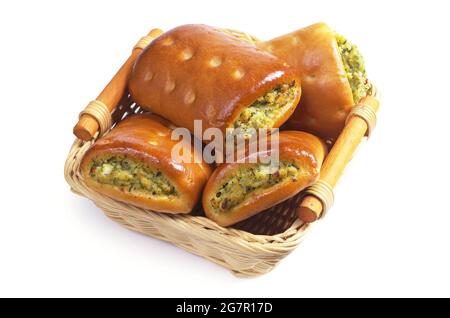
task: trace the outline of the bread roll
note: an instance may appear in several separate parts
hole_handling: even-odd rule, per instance
[[[363,60],[356,46],[352,44],[336,33],[324,23],[318,23],[260,44],[261,48],[283,59],[295,68],[302,81],[302,97],[300,104],[286,125],[290,128],[304,130],[326,139],[335,140],[344,126],[346,118],[352,106],[364,96],[369,88]]]
[[[95,142],[85,155],[81,164],[82,175],[88,187],[117,200],[154,211],[172,213],[189,213],[199,200],[203,188],[211,172],[210,167],[204,163],[180,163],[173,160],[171,154],[172,147],[178,142],[171,140],[171,132],[170,123],[156,115],[147,114],[133,115],[123,120],[109,133]]]
[[[308,133],[296,131],[284,131],[279,134],[279,169],[270,169],[270,165],[260,163],[249,163],[248,156],[240,162],[222,164],[214,171],[205,188],[202,199],[203,207],[206,215],[220,225],[228,226],[248,218],[281,202],[293,196],[317,180],[326,149],[321,140]]]
[[[142,107],[166,118],[178,126],[187,128],[194,134],[194,120],[201,120],[203,130],[213,127],[218,128],[224,133],[226,128],[241,128],[245,134],[252,128],[276,128],[283,124],[293,112],[299,100],[301,92],[299,76],[295,74],[294,69],[275,56],[238,39],[216,28],[204,25],[184,25],[167,32],[156,39],[141,53],[134,66],[129,81],[129,89],[134,101]]]

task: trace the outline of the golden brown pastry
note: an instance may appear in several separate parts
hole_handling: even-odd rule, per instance
[[[226,163],[221,165],[214,171],[207,184],[203,193],[202,201],[205,214],[220,225],[228,226],[248,218],[293,196],[317,180],[325,153],[325,147],[320,139],[308,133],[296,131],[285,131],[279,133],[279,169],[272,170],[270,164],[256,163],[249,163],[248,156],[242,160],[248,163]]]
[[[129,80],[129,89],[134,101],[142,107],[166,118],[178,126],[187,128],[194,134],[194,120],[202,120],[203,130],[211,127],[220,128],[224,133],[226,128],[240,128],[246,133],[251,128],[267,128],[278,127],[284,123],[295,109],[301,94],[300,81],[293,69],[277,57],[224,32],[216,28],[204,25],[184,25],[167,32],[156,39],[142,52],[135,64]]]
[[[140,115],[133,115],[123,120],[108,134],[98,140],[86,153],[81,164],[81,171],[87,186],[94,190],[118,200],[158,212],[177,213],[189,213],[199,200],[203,188],[211,172],[210,167],[204,163],[179,163],[172,160],[171,153],[172,147],[178,142],[171,140],[171,130],[169,122],[153,114],[142,114]]]
[[[369,87],[366,76],[363,59],[356,46],[337,34],[324,23],[318,23],[260,44],[261,48],[283,59],[295,68],[302,81],[302,97],[300,104],[287,124],[288,128],[305,130],[326,139],[336,139],[344,126],[346,118],[352,106],[360,100],[366,93]]]

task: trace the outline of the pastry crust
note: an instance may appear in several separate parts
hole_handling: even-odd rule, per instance
[[[157,115],[149,114],[133,115],[123,120],[109,133],[97,141],[86,153],[81,164],[82,175],[88,187],[117,200],[155,211],[171,213],[189,213],[199,200],[202,190],[211,173],[211,168],[205,163],[178,163],[171,158],[171,149],[178,142],[171,139],[171,132],[170,123]],[[101,160],[112,156],[125,158],[141,164],[145,167],[154,171],[160,171],[165,178],[175,187],[177,194],[168,196],[145,196],[122,189],[117,186],[101,183],[91,177],[90,170],[95,160]]]
[[[316,181],[319,175],[322,162],[326,153],[326,149],[324,143],[318,138],[308,133],[297,131],[284,131],[279,133],[279,160],[293,163],[299,167],[299,174],[296,181],[290,180],[276,184],[268,188],[262,189],[258,189],[251,193],[239,204],[227,211],[216,211],[211,204],[211,200],[223,184],[231,177],[237,174],[238,169],[254,166],[256,164],[246,163],[225,163],[216,168],[209,180],[203,193],[202,202],[206,216],[222,226],[228,226],[248,218],[281,202],[297,194],[303,189]]]
[[[293,112],[299,100],[301,92],[299,76],[295,74],[294,69],[275,56],[230,35],[216,28],[204,25],[184,25],[167,32],[156,39],[142,52],[135,64],[129,80],[129,89],[134,101],[142,107],[166,118],[178,126],[186,127],[194,134],[194,120],[202,120],[203,130],[211,127],[220,128],[224,133],[226,128],[231,127],[242,111],[260,97],[278,85],[289,83],[294,83],[297,89],[294,99],[287,109],[274,123],[273,127],[280,127]]]
[[[346,118],[354,103],[351,89],[337,45],[334,31],[324,23],[318,23],[260,44],[261,48],[285,60],[296,69],[302,81],[302,98],[298,107],[287,123],[288,128],[304,130],[326,139],[335,140],[344,127]]]

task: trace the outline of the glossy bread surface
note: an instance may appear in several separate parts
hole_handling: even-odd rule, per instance
[[[318,23],[260,44],[262,48],[285,60],[296,69],[302,80],[302,97],[299,105],[287,124],[289,128],[304,130],[326,139],[336,139],[344,126],[347,115],[354,103],[352,93],[337,46],[334,31],[323,23]]]
[[[228,211],[224,212],[217,212],[211,207],[210,200],[221,186],[225,180],[236,174],[237,170],[252,164],[244,163],[225,163],[216,168],[209,180],[204,191],[202,201],[205,214],[222,226],[228,226],[248,218],[281,202],[293,196],[317,180],[326,151],[324,144],[320,139],[308,133],[297,131],[282,131],[279,136],[279,159],[295,163],[300,169],[300,175],[297,181],[289,181],[275,185],[266,189],[257,190],[253,193],[240,204]]]
[[[299,92],[291,108],[275,123],[275,127],[280,127],[293,112],[300,97],[300,79],[291,67],[287,66],[285,62],[273,55],[240,40],[216,28],[204,25],[183,25],[165,33],[152,42],[142,53],[133,68],[129,83],[130,92],[134,100],[144,108],[160,115],[179,126],[185,127],[194,133],[194,119],[202,120],[203,128],[216,127],[222,130],[231,126],[242,110],[277,85],[294,81],[299,88]]]
[[[109,133],[95,142],[85,155],[81,164],[82,174],[87,185],[97,191],[118,200],[156,211],[174,213],[190,213],[200,197],[202,189],[211,173],[210,167],[205,163],[179,163],[172,159],[171,153],[172,147],[178,142],[171,139],[172,128],[170,123],[157,115],[149,114],[132,115],[122,121]],[[89,174],[89,168],[92,160],[104,158],[111,155],[123,156],[144,164],[151,169],[161,171],[174,185],[178,192],[177,197],[173,198],[168,197],[156,199],[141,197],[108,185],[101,184],[92,179]]]

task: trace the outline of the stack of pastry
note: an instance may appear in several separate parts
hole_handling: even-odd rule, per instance
[[[134,66],[129,79],[129,90],[134,101],[149,113],[130,116],[123,120],[106,135],[95,142],[83,159],[82,172],[87,185],[97,191],[120,201],[158,212],[169,213],[190,213],[201,201],[205,215],[223,226],[229,226],[269,208],[297,194],[318,179],[322,162],[326,154],[325,141],[333,142],[341,131],[350,108],[367,92],[368,87],[362,58],[356,47],[321,22],[255,46],[245,42],[219,29],[204,25],[187,25],[178,27],[158,37],[141,53]],[[259,128],[282,128],[277,146],[278,162],[275,168],[260,160],[249,162],[249,156],[254,155],[247,151],[242,160],[211,165],[196,153],[194,146],[187,155],[193,160],[180,162],[175,159],[172,151],[177,142],[171,138],[174,127],[183,127],[204,143],[210,142],[203,132],[211,128],[226,134],[230,129],[240,129],[248,141],[246,150],[250,148]],[[256,153],[258,159],[274,151],[269,147]],[[196,129],[195,120],[201,121],[201,129]]]

